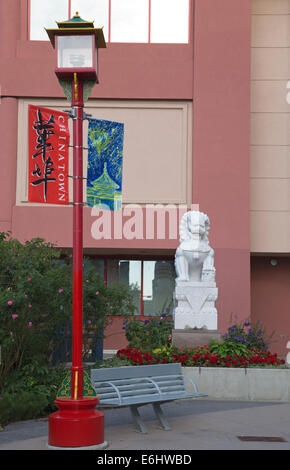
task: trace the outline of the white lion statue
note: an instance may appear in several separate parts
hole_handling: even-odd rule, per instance
[[[210,247],[208,237],[210,226],[210,221],[207,215],[198,211],[189,211],[184,214],[180,223],[180,244],[176,251],[175,260],[175,265],[177,277],[176,281],[193,281],[198,282],[215,281],[214,254],[214,250]]]

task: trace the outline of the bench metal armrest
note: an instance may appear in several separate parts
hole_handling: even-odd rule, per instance
[[[106,381],[99,384],[102,385],[107,385],[107,384],[111,386],[116,392],[119,400],[119,404],[123,403],[122,402],[122,398],[119,390],[116,385],[115,386],[112,382]]]
[[[184,379],[188,380],[193,386],[195,391],[195,393],[199,394],[199,392],[195,383],[192,379],[186,376],[184,376]]]
[[[153,379],[149,378],[144,378],[144,380],[151,382],[155,387],[160,395],[162,395],[162,392],[158,385]]]

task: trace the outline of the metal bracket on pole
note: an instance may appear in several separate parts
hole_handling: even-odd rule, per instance
[[[83,111],[83,117],[81,118],[77,118],[76,115],[76,109],[77,108],[73,107],[69,110],[63,110],[63,112],[67,113],[69,118],[83,120],[88,120],[93,116],[90,114],[88,114]]]
[[[67,147],[76,148],[81,148],[85,150],[89,150],[89,148],[82,146],[81,146],[67,145],[69,146]]]
[[[80,179],[87,180],[87,178],[80,176],[67,175],[67,177],[71,178]]]
[[[74,205],[72,206],[77,205],[78,205],[86,207],[88,205],[85,203],[73,202],[69,202],[68,205]]]
[[[76,112],[75,108],[71,108],[70,110],[63,110],[63,112],[67,113],[69,118],[75,119],[76,117]]]
[[[90,116],[91,117],[93,116],[90,114],[86,114],[88,113],[83,112],[83,120],[89,120]]]

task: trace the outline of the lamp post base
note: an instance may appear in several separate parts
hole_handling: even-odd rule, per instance
[[[105,441],[103,444],[91,446],[73,447],[62,447],[52,446],[48,444],[47,446],[47,450],[88,450],[103,450],[107,448],[109,444]]]
[[[82,449],[86,450],[89,449],[93,450],[106,448],[108,444],[104,440],[104,414],[95,409],[98,402],[98,397],[86,397],[74,400],[70,398],[55,399],[55,403],[59,410],[49,416],[49,430],[48,449],[72,449],[77,450]]]

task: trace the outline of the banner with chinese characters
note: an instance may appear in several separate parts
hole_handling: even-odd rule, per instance
[[[28,184],[28,201],[36,203],[61,204],[68,204],[69,200],[68,168],[69,156],[69,138],[68,117],[66,113],[53,110],[32,105],[29,105],[28,114],[29,112],[29,162],[28,169],[29,173]]]
[[[90,119],[88,131],[88,146],[89,150],[88,155],[87,184],[87,204],[91,207],[98,207],[110,210],[120,210],[122,206],[122,173],[123,155],[124,127],[123,123],[94,119]]]

